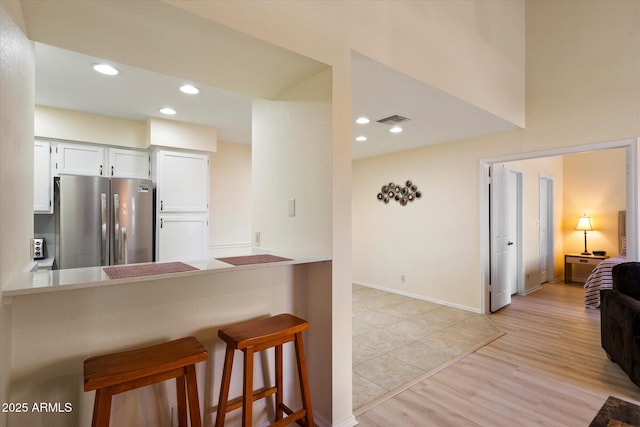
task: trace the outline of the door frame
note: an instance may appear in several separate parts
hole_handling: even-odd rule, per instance
[[[627,260],[632,261],[640,261],[640,137],[621,140],[567,147],[556,149],[536,152],[513,154],[481,159],[479,163],[479,183],[480,201],[479,205],[480,253],[480,288],[481,310],[483,314],[489,313],[490,267],[489,194],[489,172],[491,164],[520,160],[525,160],[548,157],[619,148],[626,148],[627,178],[626,186],[627,234]]]
[[[539,276],[539,281],[538,286],[545,282],[553,282],[555,274],[554,233],[554,224],[555,216],[554,212],[555,206],[554,198],[555,188],[555,179],[552,175],[539,174],[539,193],[545,185],[547,194],[547,202],[545,206],[540,206],[540,196],[539,199],[539,210],[540,212],[544,211],[547,218],[547,234],[546,238],[547,246],[547,263],[546,267],[547,275],[543,278],[541,274]]]

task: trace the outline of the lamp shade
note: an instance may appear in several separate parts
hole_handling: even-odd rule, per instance
[[[588,231],[593,230],[592,225],[591,227],[590,217],[584,216],[585,217],[580,217],[576,227],[576,230],[581,230]]]

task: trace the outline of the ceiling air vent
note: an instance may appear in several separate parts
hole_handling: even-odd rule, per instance
[[[411,120],[411,119],[398,115],[394,115],[387,117],[376,121],[379,123],[389,125],[393,125],[401,123],[407,121]]]

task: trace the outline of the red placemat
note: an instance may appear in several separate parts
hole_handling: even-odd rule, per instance
[[[233,257],[217,258],[216,259],[236,266],[245,265],[265,263],[285,261],[289,261],[292,259],[266,254],[261,254],[255,255]]]
[[[198,270],[198,268],[179,262],[171,262],[167,263],[160,263],[136,265],[116,266],[103,268],[104,271],[110,279],[118,279],[161,274]]]

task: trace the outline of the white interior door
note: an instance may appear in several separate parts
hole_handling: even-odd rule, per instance
[[[497,165],[492,168],[491,205],[491,234],[492,238],[491,265],[491,311],[494,312],[507,305],[511,302],[511,295],[517,291],[517,245],[518,209],[517,205],[518,177],[516,173],[502,165]]]

